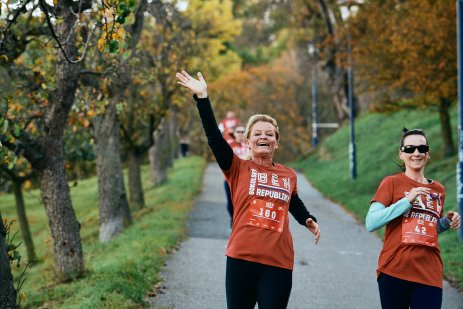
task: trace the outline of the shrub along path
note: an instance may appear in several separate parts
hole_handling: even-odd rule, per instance
[[[322,308],[380,308],[376,282],[375,271],[377,260],[381,247],[381,240],[375,235],[366,231],[363,225],[359,225],[352,216],[339,206],[321,196],[305,179],[302,175],[298,173],[298,190],[300,197],[319,221],[322,235],[320,243],[315,247],[312,235],[292,218],[290,225],[294,240],[295,258],[292,293],[288,309]],[[226,211],[223,177],[216,163],[209,165],[205,173],[203,190],[190,216],[188,238],[170,259],[162,274],[164,281],[157,296],[149,299],[152,308],[164,308],[189,309],[226,308],[225,293],[225,258],[224,254],[228,238],[228,215]],[[443,308],[454,309],[462,309],[463,295],[445,283]]]

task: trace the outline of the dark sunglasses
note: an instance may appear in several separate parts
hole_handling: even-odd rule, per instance
[[[429,152],[429,146],[427,145],[417,145],[419,146],[411,145],[401,146],[401,151],[406,152],[404,153],[412,154],[414,153],[417,148],[419,152],[420,153],[425,153]]]

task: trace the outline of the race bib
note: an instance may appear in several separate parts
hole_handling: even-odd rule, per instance
[[[284,207],[276,203],[263,200],[259,199],[253,199],[249,205],[248,216],[248,220],[247,225],[263,228],[282,233],[283,229],[286,212]]]
[[[431,247],[438,247],[437,227],[438,221],[438,217],[434,214],[430,212],[420,209],[412,208],[408,216],[404,216],[402,219],[402,244],[408,244],[423,245]]]

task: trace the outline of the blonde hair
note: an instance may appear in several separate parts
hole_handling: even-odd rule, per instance
[[[267,122],[273,125],[275,131],[277,143],[279,140],[280,134],[277,122],[274,118],[268,115],[264,114],[257,114],[250,117],[247,123],[245,133],[246,139],[249,139],[250,134],[253,126],[258,122]]]

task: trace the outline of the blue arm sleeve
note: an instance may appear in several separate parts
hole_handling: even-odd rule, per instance
[[[372,232],[373,231],[380,228],[401,215],[406,211],[411,208],[411,204],[406,197],[405,197],[393,204],[388,207],[378,202],[373,202],[371,205],[367,215],[365,224],[368,231]]]
[[[450,228],[450,220],[446,217],[448,216],[443,216],[445,217],[440,218],[438,222],[437,229],[438,234],[444,232]]]

